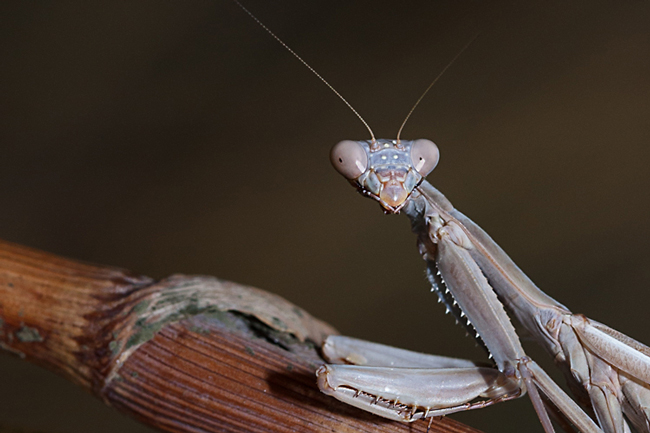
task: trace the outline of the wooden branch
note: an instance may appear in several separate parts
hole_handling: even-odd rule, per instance
[[[324,337],[335,331],[300,308],[270,293],[209,277],[173,276],[159,282],[115,268],[84,264],[20,246],[0,241],[0,349],[55,371],[90,391],[106,403],[162,431],[177,432],[425,432],[429,423],[422,421],[409,425],[385,420],[341,403],[320,393],[315,384],[314,370],[323,362],[317,349]],[[477,432],[450,419],[440,419],[433,422],[430,432]]]

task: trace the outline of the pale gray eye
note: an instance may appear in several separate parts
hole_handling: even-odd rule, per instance
[[[439,151],[437,146],[432,141],[425,139],[419,139],[414,141],[411,147],[411,160],[414,168],[425,178],[437,165],[439,158]]]
[[[353,180],[357,178],[366,171],[368,163],[368,157],[362,145],[357,142],[349,140],[344,140],[335,145],[330,152],[330,159],[332,164],[337,171],[349,180]]]

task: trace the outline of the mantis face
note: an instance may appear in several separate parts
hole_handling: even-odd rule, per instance
[[[359,192],[378,201],[386,213],[397,213],[405,204],[412,192],[435,167],[439,159],[439,151],[437,147],[432,141],[425,139],[406,141],[380,139],[359,141],[345,140],[340,142],[333,147],[330,153],[331,162],[336,170],[345,177],[357,188]]]

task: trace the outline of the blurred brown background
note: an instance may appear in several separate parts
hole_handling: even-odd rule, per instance
[[[230,1],[44,2],[1,2],[0,7],[0,237],[80,260],[120,266],[158,278],[177,272],[214,275],[277,292],[348,334],[418,350],[479,359],[485,358],[428,293],[424,272],[405,216],[383,216],[376,203],[363,199],[329,167],[327,153],[339,139],[369,138],[363,126],[331,92]],[[460,209],[488,231],[540,287],[572,308],[649,343],[648,321],[650,186],[650,4],[646,2],[500,2],[460,1],[358,2],[249,0],[245,4],[348,98],[381,137],[393,138],[405,114],[430,81],[478,30],[482,33],[433,89],[407,125],[404,138],[432,138],[441,147],[442,162],[429,178]],[[150,431],[112,411],[59,378],[7,356],[0,356],[0,424],[60,433]],[[456,417],[489,432],[541,431],[527,399]],[[531,349],[533,356],[547,363],[546,355]]]

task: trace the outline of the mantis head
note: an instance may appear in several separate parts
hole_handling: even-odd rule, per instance
[[[386,213],[397,213],[403,207],[413,191],[436,166],[439,159],[439,151],[437,147],[431,140],[423,139],[404,141],[379,139],[359,141],[345,140],[340,142],[333,147],[330,153],[331,162],[336,170],[346,178],[357,188],[359,192],[378,201]]]

